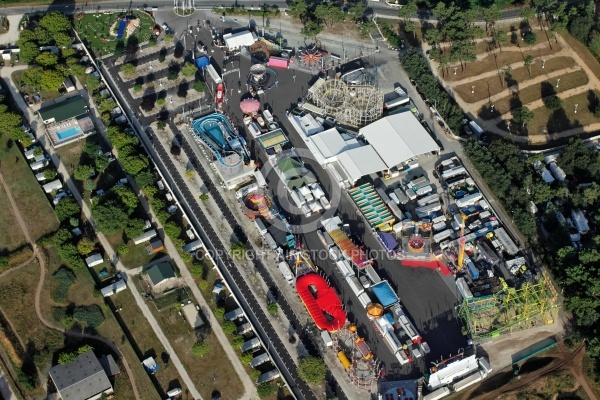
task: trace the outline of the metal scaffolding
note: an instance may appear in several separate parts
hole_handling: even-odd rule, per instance
[[[354,326],[347,322],[343,328],[333,333],[332,332],[333,348],[335,354],[342,352],[347,356],[349,355],[350,366],[347,371],[349,377],[353,384],[362,389],[368,390],[372,389],[374,384],[376,385],[381,372],[381,365],[371,352],[367,357],[359,351],[357,344],[360,339]]]
[[[321,78],[308,90],[307,99],[316,106],[324,110],[325,114],[331,116],[344,125],[355,127],[361,127],[377,120],[382,117],[383,109],[383,96],[376,87],[364,84],[349,84],[340,79],[333,79],[325,80]]]
[[[542,272],[542,276],[536,284],[525,283],[519,289],[511,288],[506,288],[488,296],[476,297],[469,299],[465,299],[460,307],[459,313],[465,325],[466,333],[473,339],[477,339],[496,336],[541,325],[552,324],[556,318],[559,309],[558,296],[553,285],[546,275]]]

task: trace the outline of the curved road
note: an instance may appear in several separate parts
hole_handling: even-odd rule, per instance
[[[33,249],[33,258],[37,259],[40,266],[40,278],[36,290],[34,302],[35,310],[37,317],[42,324],[48,328],[56,331],[65,335],[81,339],[91,339],[101,342],[109,347],[122,363],[127,373],[136,399],[141,400],[136,387],[132,372],[126,360],[116,345],[112,342],[100,336],[89,334],[71,331],[57,327],[45,320],[41,311],[40,302],[41,291],[44,286],[45,272],[45,259],[30,236],[23,218],[1,173],[0,174],[0,182],[6,192],[12,211],[16,218],[19,226],[23,232],[26,239]],[[23,263],[19,268],[23,266]]]

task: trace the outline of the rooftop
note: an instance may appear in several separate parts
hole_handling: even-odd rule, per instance
[[[51,368],[49,372],[50,376],[63,400],[85,400],[112,389],[112,387],[105,371],[92,350],[77,356],[74,361],[67,363],[57,365]]]
[[[168,279],[175,278],[175,273],[172,266],[169,262],[163,262],[150,267],[147,271],[150,278],[153,284],[157,285],[163,281]]]
[[[87,104],[81,95],[77,95],[65,99],[61,101],[57,101],[55,100],[44,103],[40,108],[39,113],[43,121],[59,122],[85,114],[88,110],[88,106]],[[62,98],[57,99],[61,100]]]

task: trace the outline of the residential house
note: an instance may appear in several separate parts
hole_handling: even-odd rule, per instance
[[[101,398],[103,394],[109,395],[113,395],[113,388],[106,373],[92,349],[86,352],[77,356],[73,361],[57,365],[50,369],[49,374],[60,396],[64,400],[96,400]]]

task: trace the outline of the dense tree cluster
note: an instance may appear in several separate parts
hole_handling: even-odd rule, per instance
[[[445,91],[439,84],[432,73],[428,62],[422,54],[413,48],[407,50],[402,59],[402,65],[409,77],[415,80],[421,92],[429,99],[437,101],[437,110],[443,118],[452,131],[458,132],[462,124],[463,114],[461,110],[449,97]]]
[[[51,12],[41,17],[37,24],[33,21],[28,24],[28,28],[21,31],[17,44],[20,49],[20,54],[21,61],[32,65],[23,73],[22,82],[34,88],[42,89],[55,90],[61,86],[66,76],[70,75],[81,76],[85,75],[85,67],[80,63],[75,50],[71,48],[71,26],[69,20],[62,12]],[[49,50],[39,51],[42,46],[53,46],[58,50]]]
[[[340,4],[332,2],[322,3],[310,3],[305,0],[297,0],[289,5],[288,14],[293,17],[299,19],[304,25],[301,30],[301,34],[309,38],[313,38],[322,32],[323,28],[322,23],[328,26],[333,26],[337,24],[350,22],[351,23],[360,22],[364,18],[366,10],[366,5],[359,1],[343,8]]]

